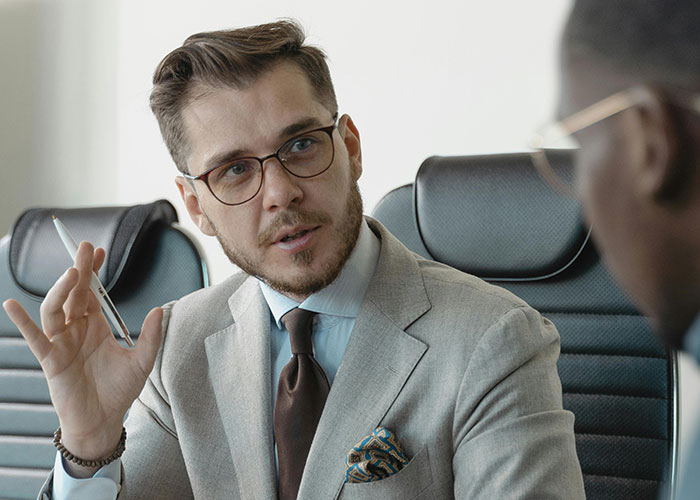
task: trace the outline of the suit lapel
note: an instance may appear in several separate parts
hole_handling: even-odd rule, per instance
[[[271,372],[269,335],[270,327],[270,314],[256,279],[250,278],[228,299],[234,320],[233,325],[208,337],[205,341],[210,377],[219,411],[230,450],[241,498],[276,498],[274,450],[272,431]]]
[[[377,268],[364,300],[323,412],[308,458],[299,494],[299,499],[336,498],[343,484],[345,469],[344,458],[352,446],[375,429],[389,409],[427,348],[425,344],[403,331],[430,308],[421,273],[413,256],[391,235],[380,225],[368,218],[371,229],[383,240]]]

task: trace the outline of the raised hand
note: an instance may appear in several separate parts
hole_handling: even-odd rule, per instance
[[[87,460],[103,459],[115,450],[120,438],[123,417],[142,389],[151,370],[162,338],[162,309],[154,307],[145,318],[137,344],[133,349],[122,348],[116,341],[95,297],[89,288],[92,271],[98,272],[106,256],[102,249],[93,250],[92,244],[81,242],[76,257],[75,265],[60,277],[49,291],[40,308],[42,328],[38,327],[19,303],[11,299],[2,303],[5,311],[27,341],[31,350],[39,362],[47,379],[52,401],[59,418],[64,446],[74,455]],[[72,474],[85,476],[90,475],[92,470],[71,466]]]

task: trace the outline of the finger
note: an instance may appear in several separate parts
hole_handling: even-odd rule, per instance
[[[101,310],[101,306],[94,293],[90,290],[88,294],[88,303],[86,311],[89,314],[99,313]]]
[[[13,299],[9,299],[3,303],[3,307],[12,322],[16,325],[20,332],[26,340],[30,349],[39,362],[40,362],[47,356],[51,349],[51,343],[42,331],[29,316],[23,307],[18,302]]]
[[[93,272],[97,273],[103,264],[105,259],[106,253],[104,249],[99,247],[94,250],[93,263]]]
[[[87,242],[81,242],[78,248],[75,259],[75,266],[79,273],[79,278],[78,282],[69,295],[65,303],[64,309],[67,321],[75,320],[84,316],[87,311],[91,293],[89,288],[92,277],[93,259],[94,250],[91,244]]]
[[[151,310],[144,320],[141,333],[136,344],[134,351],[140,366],[146,376],[150,373],[154,364],[156,355],[163,339],[163,330],[162,326],[163,312],[162,308],[158,307]]]
[[[40,307],[40,314],[42,326],[44,331],[49,338],[56,334],[65,330],[66,319],[63,307],[71,291],[76,284],[79,277],[76,268],[69,268],[54,284],[47,294]]]
[[[103,248],[98,248],[94,250],[93,263],[93,271],[96,275],[104,262],[106,254]],[[87,313],[90,314],[100,312],[101,307],[94,294],[95,293],[88,293],[88,300]]]

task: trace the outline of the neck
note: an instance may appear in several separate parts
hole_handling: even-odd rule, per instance
[[[684,338],[692,324],[700,313],[700,272],[698,268],[700,264],[696,259],[695,269],[688,269],[684,276],[685,280],[669,283],[659,289],[660,295],[658,313],[653,319],[655,328],[663,339],[672,347],[678,349],[682,347]]]
[[[292,300],[301,304],[302,302],[308,298],[311,294],[297,294],[275,290],[277,291],[283,295],[284,295]]]

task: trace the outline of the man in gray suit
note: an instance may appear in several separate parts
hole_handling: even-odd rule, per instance
[[[575,451],[572,414],[562,409],[558,370],[559,338],[554,326],[512,294],[465,274],[412,254],[376,221],[363,216],[357,182],[362,170],[359,132],[348,114],[340,117],[323,52],[306,44],[298,25],[285,21],[238,30],[194,35],[162,61],[155,74],[151,105],[181,176],[176,181],[190,216],[204,234],[216,236],[230,259],[244,271],[211,288],[202,290],[149,313],[135,350],[119,348],[88,289],[90,269],[99,268],[105,253],[81,243],[75,265],[55,284],[42,307],[42,329],[33,324],[15,301],[4,306],[24,335],[45,370],[62,430],[54,475],[41,494],[48,498],[181,498],[430,499],[583,498],[583,483]],[[285,431],[286,373],[292,363],[300,387],[311,369],[316,390],[329,384],[317,421],[311,411],[296,413],[290,428],[302,435],[311,428],[312,441],[303,446]],[[286,316],[302,310],[313,311],[313,347],[299,347]],[[122,418],[128,409],[128,451],[117,461],[123,447]]]
[[[671,347],[684,350],[700,362],[700,167],[700,2],[687,0],[580,0],[575,3],[563,35],[561,70],[560,122],[541,133],[541,146],[554,146],[568,138],[570,146],[578,147],[575,183],[571,193],[581,199],[596,242],[612,272],[650,319],[662,339]],[[690,452],[677,499],[700,499],[700,445],[698,441]],[[552,169],[544,177],[552,179]]]

